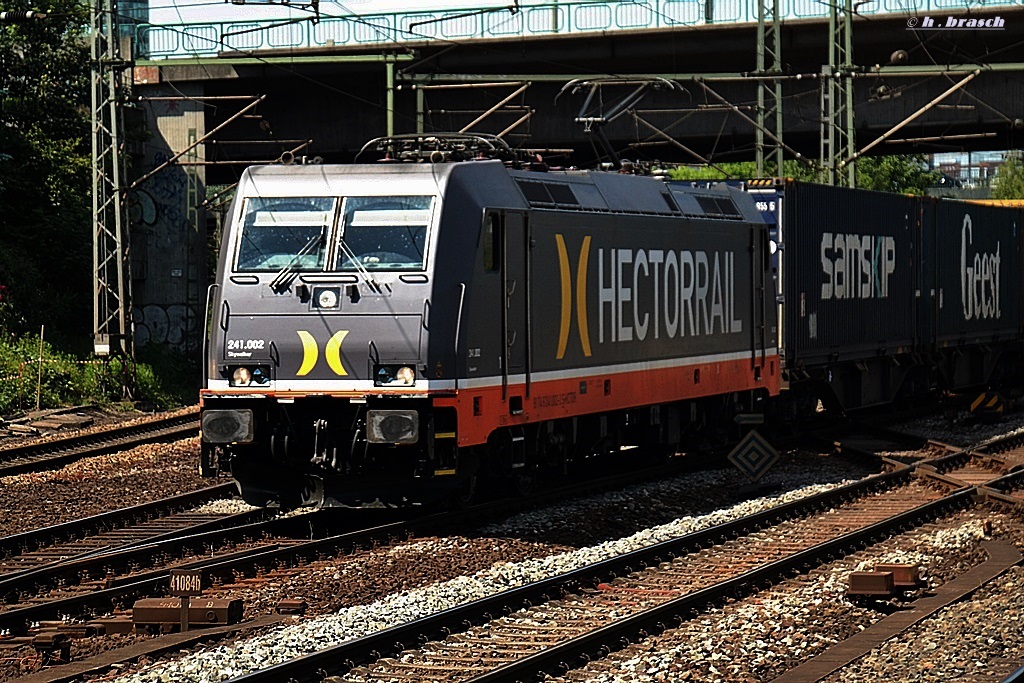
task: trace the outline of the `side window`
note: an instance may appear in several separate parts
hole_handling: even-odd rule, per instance
[[[502,242],[501,219],[499,213],[491,212],[486,214],[483,229],[483,252],[485,272],[498,272],[501,265],[501,248]]]

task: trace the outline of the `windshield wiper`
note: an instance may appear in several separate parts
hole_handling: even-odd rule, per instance
[[[326,237],[326,226],[322,226],[320,233],[311,238],[301,249],[290,258],[288,262],[276,275],[269,285],[275,293],[280,293],[286,290],[293,279],[294,273],[294,268],[301,257],[306,255],[323,244]]]
[[[346,243],[343,238],[339,240],[339,246],[343,254],[351,263],[354,269],[372,291],[380,293],[381,288],[372,275],[365,267],[350,247]],[[390,286],[385,283],[385,287],[390,291]]]

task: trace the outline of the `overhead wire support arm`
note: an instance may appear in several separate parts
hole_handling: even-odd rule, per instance
[[[947,97],[967,84],[981,73],[981,69],[977,69],[917,110],[860,150],[842,161],[839,165],[840,169],[853,162],[875,147],[888,139],[897,132],[917,118],[938,104]]]
[[[635,78],[604,78],[571,80],[562,87],[555,99],[567,91],[575,93],[583,89],[589,89],[574,121],[583,125],[584,131],[596,137],[604,153],[616,167],[621,166],[622,161],[607,136],[603,126],[614,121],[634,108],[651,90],[665,88],[671,90],[683,91],[683,87],[676,81],[658,77],[639,77]],[[605,112],[604,107],[603,88],[617,86],[635,86],[632,91],[621,97]],[[591,114],[591,105],[595,98],[599,97],[598,112]]]
[[[209,139],[218,132],[234,121],[248,112],[266,99],[267,95],[263,94],[258,97],[248,105],[230,117],[225,121],[195,141],[187,147],[151,170],[136,180],[129,186],[129,190],[134,189],[160,171],[173,164],[183,156],[196,147]]]
[[[499,102],[495,104],[471,122],[467,124],[457,132],[462,133],[467,133],[475,126],[493,113],[497,111],[503,106],[524,92],[530,87],[530,83],[524,83],[518,88]]]
[[[411,33],[418,27],[443,21],[457,20],[502,11],[507,11],[514,16],[520,11],[519,0],[514,0],[512,5],[500,7],[486,8],[472,10],[459,14],[447,15],[441,18],[432,18],[410,23],[405,31]]]
[[[534,112],[532,109],[528,109],[521,117],[496,135],[497,138],[503,138],[520,125],[532,119]]]
[[[184,161],[178,161],[178,165],[186,167],[191,166],[236,165],[246,166],[278,163],[287,165],[295,162],[297,153],[313,144],[313,138],[303,141],[289,141],[301,143],[296,146],[284,151],[275,159],[259,159]],[[245,144],[252,143],[264,144],[264,141],[231,141]],[[320,157],[313,157],[312,164],[322,163]],[[197,204],[204,207],[205,202]]]
[[[238,50],[226,44],[226,39],[243,35],[296,24],[308,22],[317,23],[313,17],[302,17],[277,22],[269,25],[262,25],[251,28],[241,29],[225,33],[220,36],[220,46],[222,51],[227,52],[248,52],[245,50]]]
[[[708,159],[672,137],[644,119],[634,110],[632,113],[634,120],[644,125],[648,128],[656,135],[693,157],[698,161],[722,173],[728,177],[729,173],[716,165]]]
[[[281,153],[281,154],[276,161],[286,164],[293,163],[295,160],[295,155],[302,150],[307,148],[313,144],[313,139],[309,139],[301,142],[296,146]],[[319,157],[314,157],[312,161],[315,164],[322,163],[322,159]]]
[[[753,125],[755,129],[759,128],[758,122],[753,119],[742,111],[739,107],[729,101],[710,87],[701,79],[696,79],[696,81],[705,91],[727,107],[744,120]],[[760,127],[764,135],[777,144],[787,152],[806,165],[811,168],[816,168],[814,164],[799,152],[786,144],[771,131]]]

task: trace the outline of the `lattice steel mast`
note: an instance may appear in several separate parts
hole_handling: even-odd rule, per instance
[[[125,185],[123,120],[122,111],[125,70],[129,65],[122,57],[117,0],[94,0],[91,4],[91,70],[93,213],[94,315],[94,350],[97,355],[118,354],[132,356],[130,271],[128,257],[128,228]]]
[[[825,183],[855,187],[855,167],[852,161],[844,165],[844,161],[856,157],[854,129],[853,80],[851,76],[853,68],[852,39],[853,0],[834,0],[830,6],[829,27],[829,48],[828,63],[822,67],[821,98],[822,124],[821,129],[821,150],[820,159]]]
[[[781,20],[779,14],[779,0],[758,0],[757,51],[757,73],[761,78],[758,83],[757,102],[758,124],[755,128],[756,142],[756,171],[759,178],[766,175],[765,159],[773,159],[775,166],[774,175],[782,176],[783,148],[782,83],[778,77],[782,72],[781,41]],[[775,75],[774,79],[765,79],[765,75]],[[774,137],[764,135],[767,129]]]

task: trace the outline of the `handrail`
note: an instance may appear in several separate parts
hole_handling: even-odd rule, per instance
[[[203,388],[208,387],[208,383],[211,376],[211,371],[212,364],[208,354],[209,349],[208,346],[212,331],[213,299],[216,292],[220,287],[219,283],[212,283],[208,286],[204,319],[205,323],[203,331],[202,346],[201,356],[203,365]]]
[[[459,282],[459,299],[455,330],[454,348],[455,356],[455,388],[458,389],[458,378],[460,374],[458,361],[459,357],[459,341],[466,288],[465,282]]]
[[[580,33],[702,26],[711,23],[756,23],[759,0],[565,0],[532,5],[524,4],[514,14],[504,7],[485,6],[475,9],[423,10],[365,15],[333,16],[323,12],[318,23],[285,15],[276,18],[212,22],[140,23],[135,26],[136,54],[145,59],[205,57],[237,52],[246,57],[250,51],[315,47],[380,45],[411,42],[521,37],[539,35],[572,35]],[[900,15],[915,16],[931,12],[944,13],[978,6],[967,0],[872,0],[856,9],[859,15]],[[793,0],[785,3],[779,18],[787,20],[827,17],[828,4],[819,0]],[[986,3],[984,8],[1021,7],[1023,0],[998,0]]]

